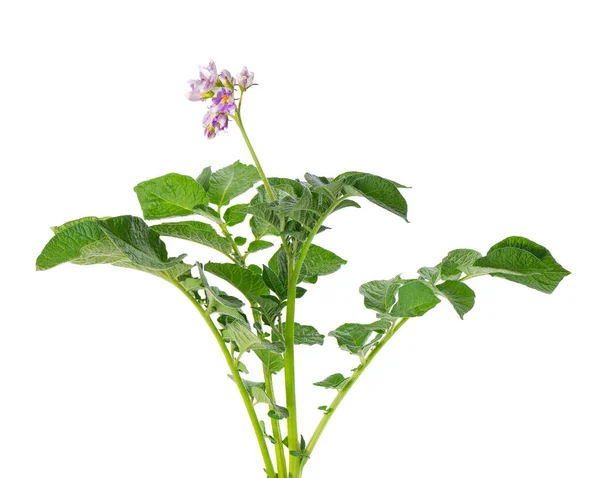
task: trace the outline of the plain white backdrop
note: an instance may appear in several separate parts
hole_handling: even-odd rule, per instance
[[[471,283],[477,294],[477,306],[461,322],[446,303],[424,317],[409,321],[353,389],[325,433],[306,469],[306,477],[328,477],[597,478],[600,474],[600,428],[598,274],[598,174],[600,117],[599,10],[596,1],[242,2],[34,1],[4,2],[0,8],[1,74],[2,281],[0,308],[0,473],[3,478],[131,478],[262,477],[261,462],[243,407],[215,343],[189,303],[174,288],[154,277],[108,266],[81,267],[68,265],[43,273],[34,273],[35,258],[51,235],[49,227],[85,215],[141,214],[132,188],[138,182],[170,172],[197,175],[204,166],[222,167],[238,159],[251,162],[238,130],[208,142],[200,134],[204,106],[185,101],[186,83],[209,58],[234,73],[247,64],[259,84],[245,98],[245,125],[269,176],[301,177],[305,172],[331,176],[350,170],[366,170],[408,184],[409,224],[365,202],[361,210],[347,209],[335,216],[317,242],[350,261],[340,272],[320,280],[299,303],[299,320],[326,333],[344,322],[373,320],[356,291],[360,283],[401,273],[411,277],[420,266],[436,264],[451,248],[466,247],[483,251],[508,235],[523,235],[548,247],[571,273],[551,297],[500,279],[482,278]],[[310,384],[356,364],[329,339],[324,347],[300,347],[298,371],[301,432],[308,437],[333,393]],[[219,259],[204,248],[168,240],[171,255],[187,251],[194,260]]]

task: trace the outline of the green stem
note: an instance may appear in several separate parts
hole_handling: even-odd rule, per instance
[[[396,325],[391,328],[377,345],[373,349],[368,355],[364,363],[359,366],[343,387],[338,393],[316,428],[306,447],[305,454],[310,456],[314,449],[325,428],[335,412],[349,391],[379,352],[394,335],[408,320],[408,318],[402,318]],[[306,459],[301,463],[300,473],[296,478],[301,478],[302,470],[306,463]]]
[[[252,145],[249,139],[242,122],[241,116],[239,112],[233,116],[234,121],[235,121],[239,128],[257,169],[267,192],[268,196],[271,201],[275,201],[275,197],[267,178],[264,172]]]
[[[218,343],[242,398],[253,427],[260,448],[268,478],[276,478],[276,474],[271,459],[264,435],[250,397],[245,388],[238,370],[224,340],[211,319],[209,314],[187,290],[178,281],[174,280],[172,282],[194,305],[204,319]]]
[[[288,292],[285,321],[286,325],[285,343],[286,349],[284,358],[285,370],[286,405],[290,414],[288,420],[288,439],[290,474],[291,478],[299,478],[301,471],[301,457],[295,456],[290,452],[299,452],[299,446],[296,401],[295,378],[294,337],[294,331],[296,296],[296,288],[302,266],[312,242],[326,218],[330,215],[344,198],[339,198],[330,207],[319,219],[309,234],[303,245],[296,262],[293,256],[288,255]]]
[[[287,467],[279,420],[271,418],[271,424],[273,433],[273,437],[275,441],[275,451],[278,475],[278,477],[287,477]],[[276,400],[274,392],[272,375],[268,372],[267,367],[263,365],[264,376],[267,395],[276,403]]]

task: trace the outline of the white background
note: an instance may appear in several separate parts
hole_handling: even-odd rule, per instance
[[[216,346],[194,309],[175,289],[153,277],[108,266],[82,267],[68,265],[43,273],[34,273],[35,258],[51,235],[48,227],[85,215],[141,214],[132,187],[140,181],[171,172],[195,175],[205,166],[222,167],[238,159],[251,162],[238,130],[208,142],[200,135],[204,105],[185,101],[186,83],[209,58],[234,72],[247,64],[259,84],[245,98],[245,124],[269,175],[299,177],[307,171],[332,176],[347,170],[366,170],[408,184],[409,224],[367,203],[361,210],[344,209],[317,242],[350,261],[339,273],[322,279],[299,304],[299,319],[326,333],[342,323],[373,320],[356,291],[361,282],[402,273],[409,277],[422,265],[434,265],[452,248],[469,247],[482,251],[508,235],[524,235],[548,247],[571,274],[551,297],[500,279],[482,278],[472,282],[478,304],[462,323],[446,303],[424,317],[410,320],[354,388],[325,433],[306,469],[306,478],[341,476],[503,478],[600,477],[599,344],[597,223],[600,108],[599,13],[596,1],[451,1],[371,2],[249,2],[19,1],[4,2],[0,12],[1,67],[2,269],[0,340],[0,475],[4,478],[121,478],[262,477],[261,460],[241,403]],[[332,393],[310,385],[334,372],[347,372],[356,362],[328,339],[325,346],[297,350],[301,432],[308,436]],[[219,259],[205,249],[169,240],[170,253],[189,252],[193,260]]]

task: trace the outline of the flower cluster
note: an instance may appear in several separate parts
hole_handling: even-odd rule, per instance
[[[200,66],[199,79],[188,81],[192,90],[185,95],[191,101],[202,101],[211,100],[211,104],[203,120],[204,134],[209,139],[214,138],[218,132],[226,130],[228,126],[229,116],[235,113],[237,107],[234,95],[236,86],[243,92],[253,85],[254,74],[244,67],[240,73],[234,77],[225,69],[218,73],[214,62],[210,60],[208,66]]]

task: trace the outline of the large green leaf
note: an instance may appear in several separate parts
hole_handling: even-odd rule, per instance
[[[436,286],[436,288],[451,304],[459,315],[462,320],[465,314],[473,308],[475,301],[475,294],[473,290],[463,282],[448,280]]]
[[[491,247],[486,256],[479,259],[473,265],[488,271],[491,275],[513,281],[542,292],[549,293],[553,292],[563,278],[571,273],[559,265],[546,248],[534,242],[522,237],[512,236]]]
[[[402,186],[387,179],[367,173],[355,172],[348,172],[337,178],[342,178],[346,181],[344,188],[347,194],[353,195],[362,196],[377,205],[401,217],[406,220],[407,212],[407,202],[397,188]]]
[[[159,235],[173,237],[190,241],[204,245],[212,248],[223,253],[228,254],[232,252],[232,246],[230,242],[215,231],[213,227],[207,224],[196,221],[182,221],[180,222],[172,222],[151,226],[152,230],[156,231]]]
[[[245,165],[238,161],[213,173],[210,177],[208,195],[210,202],[219,206],[228,205],[232,199],[242,194],[254,186],[260,177],[255,167],[250,165]]]
[[[190,266],[182,263],[183,256],[173,259],[168,258],[166,247],[157,233],[148,228],[142,219],[130,215],[100,220],[92,217],[74,221],[56,228],[56,234],[47,244],[35,263],[38,270],[45,270],[67,262],[81,265],[108,264],[136,269],[155,274],[163,278],[176,278],[189,270]]]
[[[364,297],[364,306],[382,313],[387,313],[396,301],[396,294],[398,290],[403,282],[399,275],[394,278],[389,280],[376,280],[368,282],[360,286],[359,291]]]
[[[296,323],[294,325],[294,345],[323,345],[325,336],[319,333],[315,328],[311,326],[307,326]],[[282,330],[283,334],[285,337],[286,324],[282,323]]]
[[[434,307],[440,302],[430,287],[419,281],[411,281],[400,288],[398,292],[398,301],[394,306],[391,311],[392,316],[403,318],[421,316]]]
[[[340,267],[348,262],[332,252],[314,244],[311,244],[306,255],[304,262],[306,268],[305,277],[321,276],[331,274],[342,268]]]
[[[191,177],[175,173],[171,173],[166,175],[140,183],[134,188],[143,211],[144,219],[161,219],[165,218],[190,215],[195,213],[208,203],[208,198],[205,191],[201,185]]]
[[[217,263],[209,262],[204,267],[205,271],[217,276],[228,282],[239,290],[245,295],[265,295],[269,293],[269,290],[261,276],[247,269],[235,264],[223,263]]]
[[[231,227],[241,223],[246,219],[247,213],[248,204],[237,204],[228,208],[224,213],[223,217],[227,225]]]

